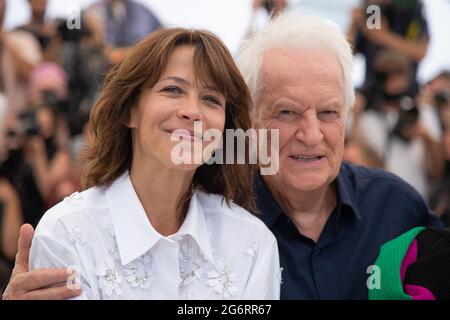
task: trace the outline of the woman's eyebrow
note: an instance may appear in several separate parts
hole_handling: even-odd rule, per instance
[[[161,81],[172,80],[178,83],[187,85],[191,85],[191,82],[181,77],[175,76],[169,76],[159,80]],[[220,90],[216,87],[218,86],[207,84],[205,84],[201,86],[202,88],[217,92],[218,93],[222,94]]]
[[[171,80],[172,80],[179,83],[184,84],[191,85],[191,82],[181,77],[175,76],[170,76],[160,79],[160,81]],[[213,90],[217,90],[217,88],[213,85],[206,85],[208,84],[202,86],[202,88],[210,89]]]
[[[169,76],[159,80],[161,81],[172,80],[178,83],[187,85],[191,85],[191,82],[181,77],[175,76]]]

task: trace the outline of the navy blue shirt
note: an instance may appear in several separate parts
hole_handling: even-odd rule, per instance
[[[338,176],[335,181],[337,193],[337,205],[331,214],[319,238],[317,243],[301,234],[293,223],[280,207],[259,175],[255,177],[255,187],[260,217],[275,235],[278,241],[282,274],[281,299],[368,299],[368,289],[366,283],[370,275],[366,269],[375,262],[382,244],[417,226],[441,226],[439,219],[430,212],[423,199],[414,188],[393,174],[379,170],[350,165],[343,163]]]

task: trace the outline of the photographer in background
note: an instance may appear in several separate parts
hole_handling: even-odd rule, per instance
[[[38,134],[34,112],[25,112],[17,116],[11,114],[6,122],[4,133],[0,140],[1,153],[0,158],[0,177],[7,179],[14,187],[18,195],[22,211],[22,215],[24,223],[29,223],[35,227],[45,211],[45,205],[44,200],[38,188],[34,177],[33,170],[26,157],[29,139]]]
[[[386,169],[400,176],[416,188],[422,196],[428,199],[430,190],[430,184],[440,179],[443,171],[443,158],[440,144],[441,138],[441,131],[439,119],[434,108],[416,104],[414,97],[408,96],[408,87],[412,80],[413,74],[411,65],[405,57],[392,51],[384,50],[377,53],[374,62],[374,71],[382,81],[379,85],[382,89],[380,105],[376,108],[368,109],[361,114],[356,125],[360,128],[360,134],[365,142],[376,151],[379,157],[384,160]]]
[[[26,89],[31,71],[43,60],[42,51],[37,40],[28,32],[21,30],[17,30],[6,32],[3,28],[3,22],[6,9],[6,0],[0,0],[0,91],[4,93],[8,100],[8,110],[17,113],[24,111],[28,107],[27,100]]]
[[[436,185],[430,197],[430,206],[441,218],[444,224],[448,227],[450,227],[450,71],[445,71],[441,73],[427,84],[424,89],[425,94],[423,95],[422,100],[424,104],[434,105],[438,111],[441,122],[441,126],[444,132],[442,142],[445,155],[445,167],[443,175],[439,182]]]
[[[423,107],[427,107],[435,110],[435,112],[440,120],[440,123],[442,130],[450,129],[450,71],[444,71],[440,73],[421,88],[420,94],[418,98],[418,103]]]
[[[67,75],[59,65],[51,63],[46,63],[37,67],[32,74],[29,89],[30,100],[34,114],[38,133],[27,140],[27,158],[31,166],[39,190],[44,199],[47,208],[78,189],[78,178],[73,170],[72,161],[70,154],[70,134],[67,122]],[[59,185],[64,184],[64,191],[60,192]],[[72,187],[67,188],[68,180]]]
[[[418,89],[416,78],[417,65],[424,57],[428,47],[429,39],[428,26],[424,15],[422,3],[418,0],[366,0],[362,6],[358,8],[354,8],[352,12],[352,18],[347,36],[354,48],[355,53],[361,53],[365,58],[366,74],[363,89],[370,103],[368,108],[378,101],[377,95],[381,93],[377,84],[378,80],[374,67],[374,62],[379,52],[383,50],[391,50],[406,57],[412,61],[411,67],[412,77],[406,91],[408,95],[413,96],[417,95]],[[381,14],[381,24],[380,28],[369,29],[366,23],[371,14],[365,14],[369,5],[376,5],[380,8]]]
[[[433,210],[439,215],[441,220],[446,227],[450,227],[450,130],[448,130],[444,133],[443,142],[445,154],[445,168],[444,173],[442,178],[436,185],[436,187],[433,191],[430,200],[430,205]]]
[[[97,40],[93,32],[87,26],[83,17],[80,29],[68,29],[66,21],[62,20],[58,21],[59,53],[59,63],[64,69],[67,75],[67,91],[71,93],[67,96],[65,113],[69,127],[71,136],[76,136],[82,134],[85,123],[89,116],[92,105],[96,98],[104,79],[104,77],[111,65],[108,60],[105,50],[105,45]]]
[[[2,288],[8,279],[13,266],[14,258],[18,248],[17,247],[20,227],[23,222],[20,201],[19,197],[15,189],[7,179],[0,176],[0,288]]]
[[[45,20],[45,16],[47,8],[47,0],[27,0],[30,8],[30,20],[26,23],[16,28],[16,30],[20,30],[25,31],[29,33],[38,41],[43,52],[47,49],[49,45],[51,40],[55,34],[55,24],[52,22],[48,22]]]
[[[10,275],[16,253],[20,226],[23,222],[20,200],[18,193],[9,181],[3,174],[3,162],[8,155],[4,131],[7,122],[6,103],[6,98],[0,94],[0,289],[6,284]]]
[[[122,61],[130,49],[134,44],[145,36],[161,27],[161,23],[156,15],[145,6],[133,0],[98,0],[88,7],[84,13],[84,20],[92,31],[98,42],[105,44],[107,54],[110,62],[114,64]]]

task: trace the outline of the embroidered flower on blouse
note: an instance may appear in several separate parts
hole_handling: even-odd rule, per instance
[[[246,250],[246,254],[250,255],[253,259],[255,259],[257,255],[257,242],[255,241],[253,241],[253,244]]]
[[[208,260],[208,259],[201,249],[199,247],[197,251],[199,257],[200,256],[203,260],[205,262],[209,261]]]
[[[73,234],[75,238],[80,245],[83,245],[87,243],[90,237],[88,233],[82,231],[82,230],[77,224],[73,229]]]
[[[97,265],[95,273],[99,278],[98,284],[100,289],[108,296],[111,296],[114,292],[117,296],[122,294],[121,286],[122,284],[122,278],[116,269],[112,260],[109,259],[105,262],[102,261]]]
[[[190,285],[194,283],[195,281],[203,278],[203,274],[202,263],[200,260],[197,260],[193,261],[190,267],[190,270],[186,272],[183,268],[180,271],[181,275],[181,279],[180,286],[182,287]]]
[[[141,256],[139,259],[139,260],[142,264],[146,265],[152,262],[152,257],[149,255],[148,254]]]
[[[143,290],[147,290],[151,288],[153,283],[153,277],[151,276],[151,272],[148,264],[152,261],[151,256],[147,255],[142,256],[134,262],[130,263],[127,267],[124,272],[126,281],[129,283],[132,288],[139,288]]]
[[[185,262],[189,259],[191,259],[194,254],[194,246],[187,242],[188,241],[183,241],[182,243],[181,241],[180,247],[183,259]]]
[[[147,290],[150,289],[153,283],[153,279],[150,274],[150,272],[142,269],[142,268],[137,267],[135,268],[130,268],[125,270],[125,278],[132,288],[136,288],[138,287],[143,290]]]
[[[222,295],[224,299],[230,298],[230,296],[234,296],[237,292],[237,288],[232,284],[238,280],[238,275],[234,274],[231,269],[231,266],[227,265],[223,265],[220,263],[216,263],[215,270],[207,272],[207,279],[208,277],[207,286],[212,287],[215,292]]]
[[[197,280],[203,278],[203,273],[202,266],[204,263],[200,257],[202,257],[201,251],[199,247],[189,242],[189,240],[184,240],[180,242],[180,252],[179,256],[180,274],[180,287],[185,287],[192,284]]]

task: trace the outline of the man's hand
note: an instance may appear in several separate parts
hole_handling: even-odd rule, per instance
[[[18,251],[16,258],[15,265],[8,285],[2,297],[3,300],[58,300],[71,298],[80,295],[81,289],[66,285],[69,277],[73,279],[73,275],[66,269],[52,269],[28,271],[29,252],[34,231],[31,225],[25,223],[20,230],[20,236],[18,242]]]

